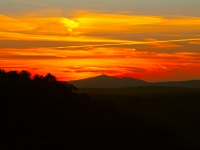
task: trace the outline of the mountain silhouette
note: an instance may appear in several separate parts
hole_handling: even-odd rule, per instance
[[[133,78],[127,77],[120,78],[108,76],[106,75],[102,75],[98,76],[85,79],[78,80],[68,81],[68,83],[72,84],[78,87],[79,88],[122,88],[126,87],[143,86],[148,86],[149,84],[148,82]]]
[[[180,87],[195,88],[199,88],[200,90],[200,80],[196,80],[180,81],[174,81],[156,82],[147,82],[142,80],[129,77],[125,77],[119,78],[105,75],[102,75],[98,76],[84,79],[69,81],[67,82],[74,85],[79,88],[123,88],[127,87],[146,86],[159,86],[176,87]]]

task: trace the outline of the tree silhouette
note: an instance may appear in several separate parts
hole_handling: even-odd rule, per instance
[[[18,78],[20,76],[16,70],[12,70],[14,71],[9,71],[7,72],[7,76],[10,78]]]
[[[0,75],[5,75],[6,73],[4,70],[0,69]]]
[[[40,81],[44,80],[44,76],[36,74],[35,74],[33,78],[34,81]]]
[[[49,73],[43,78],[48,82],[56,82],[57,80],[55,76]]]
[[[25,70],[23,70],[19,72],[19,75],[24,78],[30,79],[31,77],[31,73]]]
[[[0,69],[0,77],[2,78],[6,77],[6,72],[4,70]]]

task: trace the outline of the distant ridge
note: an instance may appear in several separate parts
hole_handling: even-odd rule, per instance
[[[196,80],[180,81],[175,81],[157,82],[147,82],[142,80],[129,77],[125,77],[119,78],[105,75],[102,75],[98,76],[84,79],[69,81],[67,82],[79,88],[123,88],[127,87],[146,86],[158,86],[177,87],[183,87],[192,88],[196,88],[200,89],[200,80]]]
[[[72,84],[77,87],[80,88],[122,88],[126,87],[143,86],[148,86],[149,84],[148,82],[141,80],[133,78],[127,77],[120,78],[108,76],[106,75],[102,75],[98,76],[85,79],[69,81],[68,83]]]
[[[195,88],[199,88],[200,90],[200,80],[188,80],[186,81],[173,81],[161,82],[157,82],[151,83],[151,86],[165,86],[176,87],[180,87]]]

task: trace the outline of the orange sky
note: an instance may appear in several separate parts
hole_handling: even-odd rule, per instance
[[[128,76],[149,81],[182,80],[195,79],[200,79],[200,17],[184,16],[163,16],[141,15],[135,15],[131,12],[125,13],[121,12],[117,13],[97,13],[86,11],[70,11],[70,18],[55,12],[53,16],[45,10],[43,14],[35,12],[29,14],[19,15],[16,17],[0,14],[0,68],[7,70],[28,70],[33,73],[45,74],[49,72],[55,75],[62,80],[72,80],[85,78],[105,74],[119,77]]]

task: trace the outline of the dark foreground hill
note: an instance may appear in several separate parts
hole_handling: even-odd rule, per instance
[[[119,95],[130,96],[132,95],[142,97],[146,97],[154,95],[160,96],[158,95],[168,95],[166,94],[172,95],[172,94],[174,95],[179,94],[177,95],[186,94],[196,93],[196,94],[200,93],[200,89],[191,88],[181,87],[156,86],[139,86],[137,87],[117,88],[79,88],[79,92],[91,94],[102,95]]]
[[[115,89],[89,88],[82,88],[78,90],[81,92],[89,93],[93,101],[99,102],[105,105],[105,109],[109,112],[115,111],[116,110],[121,113],[117,114],[126,120],[123,121],[125,127],[130,125],[134,128],[126,128],[128,132],[133,133],[138,138],[140,142],[144,140],[147,147],[144,148],[140,147],[134,149],[152,149],[151,145],[156,149],[176,150],[179,149],[196,149],[194,150],[200,149],[200,138],[199,140],[200,130],[200,89],[187,88],[177,87],[156,87],[142,87],[120,88]],[[122,112],[126,114],[122,115]],[[163,146],[158,146],[161,144]],[[134,130],[135,132],[131,132]],[[134,129],[131,131],[129,130]]]
[[[120,78],[108,76],[106,75],[100,75],[100,76],[88,78],[87,79],[83,79],[79,80],[69,81],[69,83],[74,85],[80,88],[121,88],[126,87],[141,86],[145,86],[149,84],[150,83],[141,80],[127,77]]]
[[[81,150],[101,150],[105,149],[114,150],[130,149],[143,150],[151,149],[155,150],[200,149],[200,141],[199,137],[200,133],[200,95],[197,89],[182,88],[173,90],[172,88],[158,87],[154,89],[150,87],[141,87],[114,89],[110,89],[112,93],[92,93],[89,95],[87,93],[77,92],[75,87],[65,82],[61,82],[56,80],[55,76],[48,74],[45,76],[35,75],[32,79],[29,72],[23,71],[19,72],[13,71],[7,72],[0,70],[0,149],[4,150],[21,149],[35,150],[44,149],[58,149]],[[122,92],[122,94],[114,94]]]

